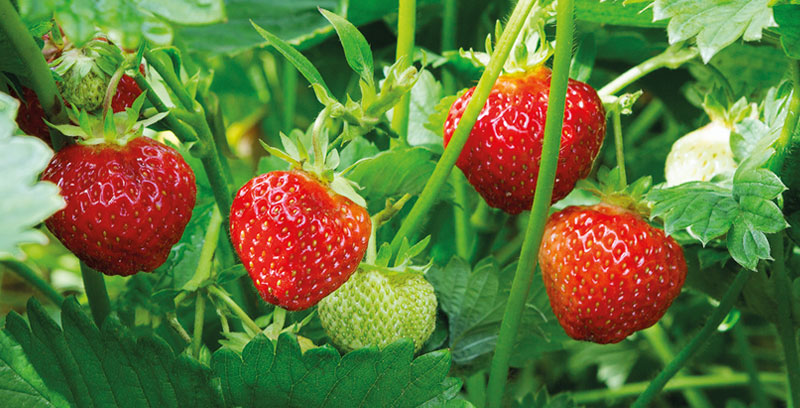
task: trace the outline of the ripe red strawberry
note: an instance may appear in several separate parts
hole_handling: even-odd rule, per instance
[[[539,167],[549,91],[551,72],[548,68],[540,66],[524,73],[505,75],[498,78],[456,164],[464,173],[470,182],[490,206],[515,214],[531,208]],[[552,201],[563,199],[574,187],[577,180],[586,177],[601,146],[605,133],[605,112],[601,101],[595,90],[585,83],[569,80],[560,153]],[[444,144],[448,144],[475,89],[472,88],[456,100],[451,107],[444,128]]]
[[[659,320],[680,292],[685,279],[687,269],[682,249],[673,238],[666,236],[663,231],[651,226],[637,214],[610,204],[601,204],[589,207],[569,207],[552,215],[548,220],[539,254],[539,263],[552,308],[561,325],[571,338],[604,344],[620,342],[633,332],[652,326]]]
[[[136,137],[124,145],[105,143],[91,145],[79,144],[71,145],[56,153],[41,179],[57,183],[68,206],[47,220],[46,225],[65,246],[89,266],[108,275],[130,275],[140,271],[153,271],[165,261],[172,247],[180,238],[191,216],[196,196],[195,178],[191,169],[175,150],[157,141],[144,137]]]
[[[121,112],[126,110],[124,109],[131,107],[134,101],[141,95],[142,91],[139,87],[134,78],[128,75],[123,75],[118,83],[116,91],[112,99],[111,106],[114,112]],[[140,65],[140,71],[144,74],[143,68]]]
[[[35,136],[50,144],[50,139],[49,128],[44,121],[45,113],[38,98],[33,90],[23,86],[22,89],[23,96],[20,100],[20,105],[16,121],[20,129],[26,134]]]
[[[241,188],[234,199],[231,211],[230,231],[234,247],[263,299],[268,302],[290,310],[301,310],[312,306],[343,284],[353,273],[365,254],[371,229],[371,220],[366,210],[349,199],[335,193],[304,171],[274,171],[253,178]]]

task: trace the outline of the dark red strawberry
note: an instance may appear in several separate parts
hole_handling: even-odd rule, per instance
[[[20,129],[26,134],[35,136],[50,144],[50,139],[49,128],[44,121],[45,113],[38,98],[33,90],[23,86],[22,89],[23,96],[20,100],[20,106],[17,115],[16,121]]]
[[[89,266],[108,275],[130,275],[140,271],[153,271],[165,261],[172,247],[180,238],[191,216],[196,196],[195,178],[191,169],[175,150],[157,141],[144,137],[136,137],[124,145],[105,143],[92,145],[76,144],[64,148],[54,156],[41,178],[59,185],[67,206],[47,220],[46,225],[65,246]]]
[[[651,226],[635,213],[607,203],[589,207],[569,207],[552,215],[547,222],[538,258],[544,282],[552,308],[561,325],[571,338],[599,343],[617,343],[634,332],[651,326],[659,320],[680,292],[685,280],[687,268],[681,247],[661,230]]]
[[[112,99],[112,108],[114,112],[121,112],[132,106],[133,102],[141,95],[142,91],[139,87],[134,78],[128,75],[123,75],[118,83],[116,91]],[[144,73],[143,68],[140,66],[140,71]]]
[[[538,172],[548,100],[551,71],[542,65],[520,74],[505,75],[498,78],[457,161],[457,165],[464,173],[470,182],[489,205],[513,214],[531,209]],[[552,201],[563,199],[574,187],[576,182],[589,174],[594,160],[602,144],[605,133],[605,112],[601,101],[595,90],[585,83],[569,80],[560,153]],[[475,89],[473,87],[453,103],[444,126],[444,143],[448,144]]]
[[[290,310],[301,310],[311,307],[344,283],[357,268],[365,253],[371,229],[371,220],[366,210],[349,199],[332,191],[311,175],[302,170],[270,172],[253,178],[241,188],[234,199],[231,211],[230,232],[234,247],[263,299],[268,302]]]

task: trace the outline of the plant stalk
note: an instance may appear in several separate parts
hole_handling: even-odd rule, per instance
[[[496,80],[499,75],[517,37],[525,22],[526,18],[534,4],[535,0],[519,0],[499,40],[488,65],[481,77],[472,96],[450,141],[418,199],[391,242],[392,253],[395,254],[404,238],[414,238],[410,236],[417,231],[425,216],[433,205],[441,189],[446,182],[452,169],[460,154]]]
[[[686,363],[716,331],[719,325],[732,308],[734,303],[738,297],[747,281],[750,277],[750,271],[741,268],[721,300],[718,306],[713,312],[700,331],[676,356],[670,363],[665,366],[657,376],[631,406],[635,408],[642,408],[647,407],[655,396],[662,390],[665,385]]]
[[[396,53],[396,61],[402,61],[400,66],[398,66],[398,72],[401,72],[411,65],[412,61],[415,37],[416,13],[416,0],[399,0],[398,19],[398,33]],[[409,114],[410,110],[410,92],[407,92],[393,108],[392,127],[400,136],[401,140],[407,140]]]
[[[81,272],[85,290],[93,318],[98,327],[102,327],[102,324],[109,314],[111,309],[109,295],[108,295],[104,279],[104,275],[88,266],[84,262],[80,262]]]
[[[776,328],[783,348],[789,386],[788,393],[788,406],[796,408],[800,407],[800,357],[797,346],[796,328],[793,324],[792,315],[792,283],[787,273],[785,266],[783,233],[779,233],[768,236],[774,260],[771,265],[772,279],[775,284],[775,292],[777,304],[776,313],[777,317]]]
[[[676,44],[666,49],[665,51],[633,67],[606,85],[597,92],[602,97],[616,94],[635,81],[660,68],[667,67],[674,69],[697,56],[699,52],[695,49],[682,49],[682,44]]]
[[[196,297],[195,310],[195,316],[192,341],[191,342],[191,347],[192,355],[198,360],[200,356],[205,315],[205,298],[202,293],[198,293]]]
[[[619,109],[616,109],[612,114],[612,119],[613,123],[615,147],[617,163],[620,174],[620,180],[623,185],[627,185],[627,179],[625,165],[624,149],[621,122],[621,113]]]
[[[262,330],[247,314],[238,304],[220,289],[214,285],[208,286],[208,292],[221,300],[248,328],[256,334],[261,332]]]
[[[15,9],[10,0],[0,0],[0,31],[14,49],[19,57],[27,68],[26,74],[30,80],[29,85],[36,95],[50,122],[56,124],[64,124],[69,122],[63,102],[50,69],[42,54],[41,50],[36,43]],[[67,138],[57,131],[51,129],[50,133],[53,146],[56,152],[67,143]]]
[[[556,47],[547,108],[541,159],[533,204],[511,290],[505,309],[491,366],[487,394],[487,408],[500,408],[508,373],[509,363],[525,303],[535,271],[536,259],[551,201],[560,147],[573,38],[574,26],[574,2],[570,0],[560,0],[557,6]]]
[[[762,387],[758,371],[742,322],[738,322],[732,329],[736,345],[737,352],[748,375],[751,393],[758,408],[769,408],[769,402],[768,398]]]
[[[791,142],[792,137],[800,119],[800,61],[795,61],[791,65],[791,75],[793,86],[792,97],[790,101],[786,118],[780,136],[773,145],[776,152],[772,160],[769,164],[769,168],[775,173],[779,175],[782,169],[788,146]],[[796,175],[787,175],[791,177]]]
[[[65,298],[59,293],[48,283],[43,279],[30,267],[26,264],[15,259],[7,259],[0,262],[4,266],[17,274],[19,277],[38,290],[60,308]]]

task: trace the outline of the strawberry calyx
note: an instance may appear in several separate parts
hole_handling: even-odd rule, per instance
[[[720,87],[714,87],[712,91],[705,95],[702,107],[713,123],[714,121],[724,126],[730,130],[734,129],[736,124],[748,118],[758,119],[759,112],[757,104],[753,102],[748,103],[746,98],[742,97],[734,102],[730,96]]]
[[[92,111],[99,109],[102,105],[108,84],[112,76],[123,63],[125,59],[119,48],[101,39],[95,39],[79,48],[67,46],[56,59],[50,63],[51,68],[62,79],[57,82],[59,90],[66,102],[83,110]]]
[[[650,204],[645,198],[645,196],[652,186],[652,176],[647,176],[643,177],[629,184],[623,182],[620,169],[616,167],[610,170],[602,166],[597,172],[597,182],[587,179],[579,180],[576,187],[589,192],[599,197],[602,202],[608,204],[625,209],[638,214],[648,220],[650,213]]]
[[[109,144],[124,146],[130,141],[143,135],[144,128],[157,122],[166,116],[168,112],[159,113],[139,121],[140,112],[146,97],[144,91],[134,102],[132,106],[124,111],[119,113],[107,112],[103,115],[90,114],[85,110],[80,110],[74,106],[67,110],[71,124],[56,125],[44,120],[47,125],[56,129],[66,136],[75,137],[78,143],[85,145]]]

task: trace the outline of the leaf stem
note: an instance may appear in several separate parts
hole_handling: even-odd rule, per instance
[[[51,71],[44,58],[40,49],[16,11],[10,0],[0,0],[0,33],[9,41],[27,69],[26,73],[30,81],[29,85],[36,95],[50,122],[56,124],[68,123],[66,111]],[[67,138],[58,131],[51,129],[50,133],[53,147],[57,151],[66,144]]]
[[[661,390],[665,385],[705,343],[716,330],[719,325],[731,309],[742,290],[745,284],[750,277],[750,272],[745,269],[741,269],[738,273],[721,300],[718,306],[713,312],[700,331],[676,356],[669,364],[667,364],[657,376],[639,396],[631,407],[638,408],[643,408],[648,406],[652,400]]]
[[[612,117],[614,133],[615,148],[616,152],[617,165],[619,169],[620,177],[620,181],[622,185],[627,185],[627,181],[625,165],[624,148],[621,123],[621,114],[620,109],[615,109],[612,113]]]
[[[749,378],[750,390],[756,405],[759,408],[768,408],[770,405],[766,394],[762,386],[754,357],[748,341],[747,335],[743,327],[743,322],[740,321],[733,326],[732,330],[735,342],[736,349]]]
[[[248,328],[256,334],[261,332],[262,330],[247,314],[234,300],[219,288],[213,285],[208,287],[208,292],[221,300]]]
[[[791,142],[792,137],[800,119],[800,61],[795,61],[790,65],[793,85],[792,97],[788,109],[787,115],[780,136],[773,145],[776,152],[772,160],[769,164],[769,168],[775,173],[780,175],[786,154],[787,148]],[[791,177],[796,175],[787,175]]]
[[[771,265],[772,279],[775,285],[775,292],[777,304],[776,311],[777,319],[776,326],[783,349],[787,372],[789,391],[787,406],[798,408],[800,404],[800,357],[797,346],[796,328],[793,324],[792,315],[792,283],[785,268],[784,245],[783,233],[769,235],[769,240],[774,260]]]
[[[635,81],[658,69],[665,67],[674,69],[697,56],[699,52],[695,49],[683,49],[683,44],[679,43],[669,47],[663,52],[633,67],[616,78],[598,91],[598,94],[602,97],[616,94]]]
[[[642,332],[650,343],[653,349],[663,364],[667,364],[675,358],[672,345],[666,333],[660,323],[656,324]],[[694,389],[688,389],[683,391],[683,395],[691,407],[700,408],[711,408],[713,407],[704,394]],[[675,379],[685,377],[684,373],[686,369],[683,369],[675,375]]]
[[[26,264],[15,259],[7,259],[0,262],[2,265],[16,273],[19,277],[38,290],[55,304],[60,307],[65,298],[52,287],[52,286],[39,276],[39,274]]]
[[[541,158],[533,204],[509,297],[505,309],[491,366],[487,394],[487,408],[499,408],[507,379],[510,359],[525,303],[535,271],[536,259],[551,201],[560,146],[571,55],[574,29],[574,0],[560,0],[557,5],[556,46],[547,109]]]
[[[664,387],[664,392],[671,392],[689,389],[731,387],[744,385],[748,383],[748,375],[743,373],[723,373],[710,375],[677,377],[670,380]],[[585,404],[602,401],[609,401],[639,394],[648,386],[648,382],[638,382],[624,385],[614,389],[605,389],[574,392],[570,395],[577,404]],[[776,385],[782,385],[786,382],[784,376],[779,373],[763,373],[758,376],[760,381],[765,384]]]
[[[453,210],[454,220],[454,237],[456,250],[456,254],[462,259],[467,260],[470,258],[471,240],[473,234],[468,205],[468,188],[467,181],[464,176],[460,171],[452,171],[450,174],[450,181],[454,191],[454,202]]]
[[[202,342],[202,338],[205,315],[205,298],[202,293],[198,293],[196,297],[195,310],[195,316],[192,341],[191,342],[191,347],[192,355],[197,359],[199,359]]]
[[[167,321],[170,326],[186,343],[190,344],[192,343],[192,339],[186,331],[174,313],[167,313],[166,318]]]
[[[81,272],[85,290],[93,318],[98,327],[102,327],[102,324],[110,313],[110,300],[107,291],[104,279],[104,275],[81,262]]]
[[[446,182],[453,167],[462,150],[495,82],[499,75],[514,43],[535,1],[531,0],[520,0],[515,7],[506,27],[498,42],[488,65],[481,77],[449,144],[445,149],[432,174],[416,202],[391,242],[392,254],[396,253],[403,239],[408,238],[418,229],[423,219],[433,205],[441,189]]]
[[[396,60],[401,62],[397,72],[402,72],[412,63],[413,51],[415,38],[416,10],[416,0],[399,0],[398,19],[398,33],[396,53]],[[400,136],[403,141],[407,140],[409,113],[410,111],[410,90],[400,100],[394,107],[392,122],[392,127]]]

